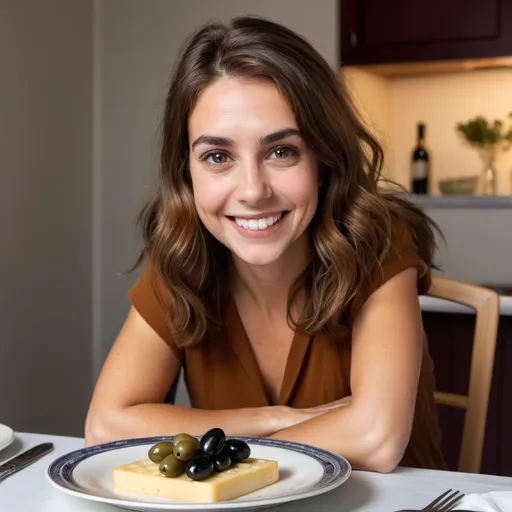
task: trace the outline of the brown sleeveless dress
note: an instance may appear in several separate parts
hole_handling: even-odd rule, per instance
[[[197,348],[182,349],[176,346],[170,334],[165,313],[158,298],[158,287],[154,286],[153,273],[148,266],[129,291],[129,297],[134,307],[162,338],[166,341],[183,364],[185,380],[193,407],[211,410],[266,406],[270,405],[261,374],[234,301],[230,301],[226,314],[226,339],[207,339]],[[351,340],[350,334],[341,339],[332,340],[322,336],[312,336],[296,331],[291,345],[279,398],[279,404],[297,408],[308,408],[336,400],[350,395]],[[437,421],[437,413],[433,395],[435,387],[434,366],[429,354],[427,340],[424,336],[424,353],[411,438],[401,463],[402,466],[436,469],[447,469],[440,447],[440,433]],[[424,294],[430,285],[430,272],[424,273],[425,268],[408,231],[398,224],[393,233],[393,248],[375,279],[374,289],[407,268],[416,267],[418,271],[418,294]]]

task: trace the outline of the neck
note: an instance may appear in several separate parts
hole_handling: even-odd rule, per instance
[[[246,304],[250,303],[251,307],[255,307],[269,318],[286,311],[289,292],[293,284],[306,268],[309,262],[309,241],[306,233],[295,242],[279,260],[269,265],[261,266],[250,265],[242,261],[233,254],[233,271],[231,281],[232,292],[236,301],[242,301]],[[302,307],[299,303],[297,307]]]

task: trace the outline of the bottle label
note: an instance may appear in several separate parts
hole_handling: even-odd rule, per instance
[[[427,161],[423,161],[419,160],[421,161],[416,161],[412,162],[412,164],[411,175],[413,180],[423,179],[427,178],[429,173],[428,163]]]

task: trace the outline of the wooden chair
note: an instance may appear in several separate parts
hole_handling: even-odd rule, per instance
[[[473,473],[479,473],[480,471],[493,369],[499,319],[499,296],[490,289],[438,276],[433,276],[431,287],[427,295],[467,306],[475,310],[476,320],[471,361],[468,396],[450,393],[436,392],[435,397],[438,404],[461,408],[466,410],[463,430],[462,441],[458,464],[458,471]]]

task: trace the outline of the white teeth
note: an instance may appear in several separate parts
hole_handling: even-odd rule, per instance
[[[262,218],[257,221],[258,223],[258,229],[261,230],[265,229],[268,227],[268,223],[267,218]]]
[[[259,224],[257,219],[250,219],[248,222],[248,228],[251,230],[258,230],[259,228]]]
[[[263,230],[273,225],[281,219],[283,213],[280,213],[274,216],[264,217],[257,219],[248,219],[241,217],[235,217],[235,222],[240,226],[248,230]]]

